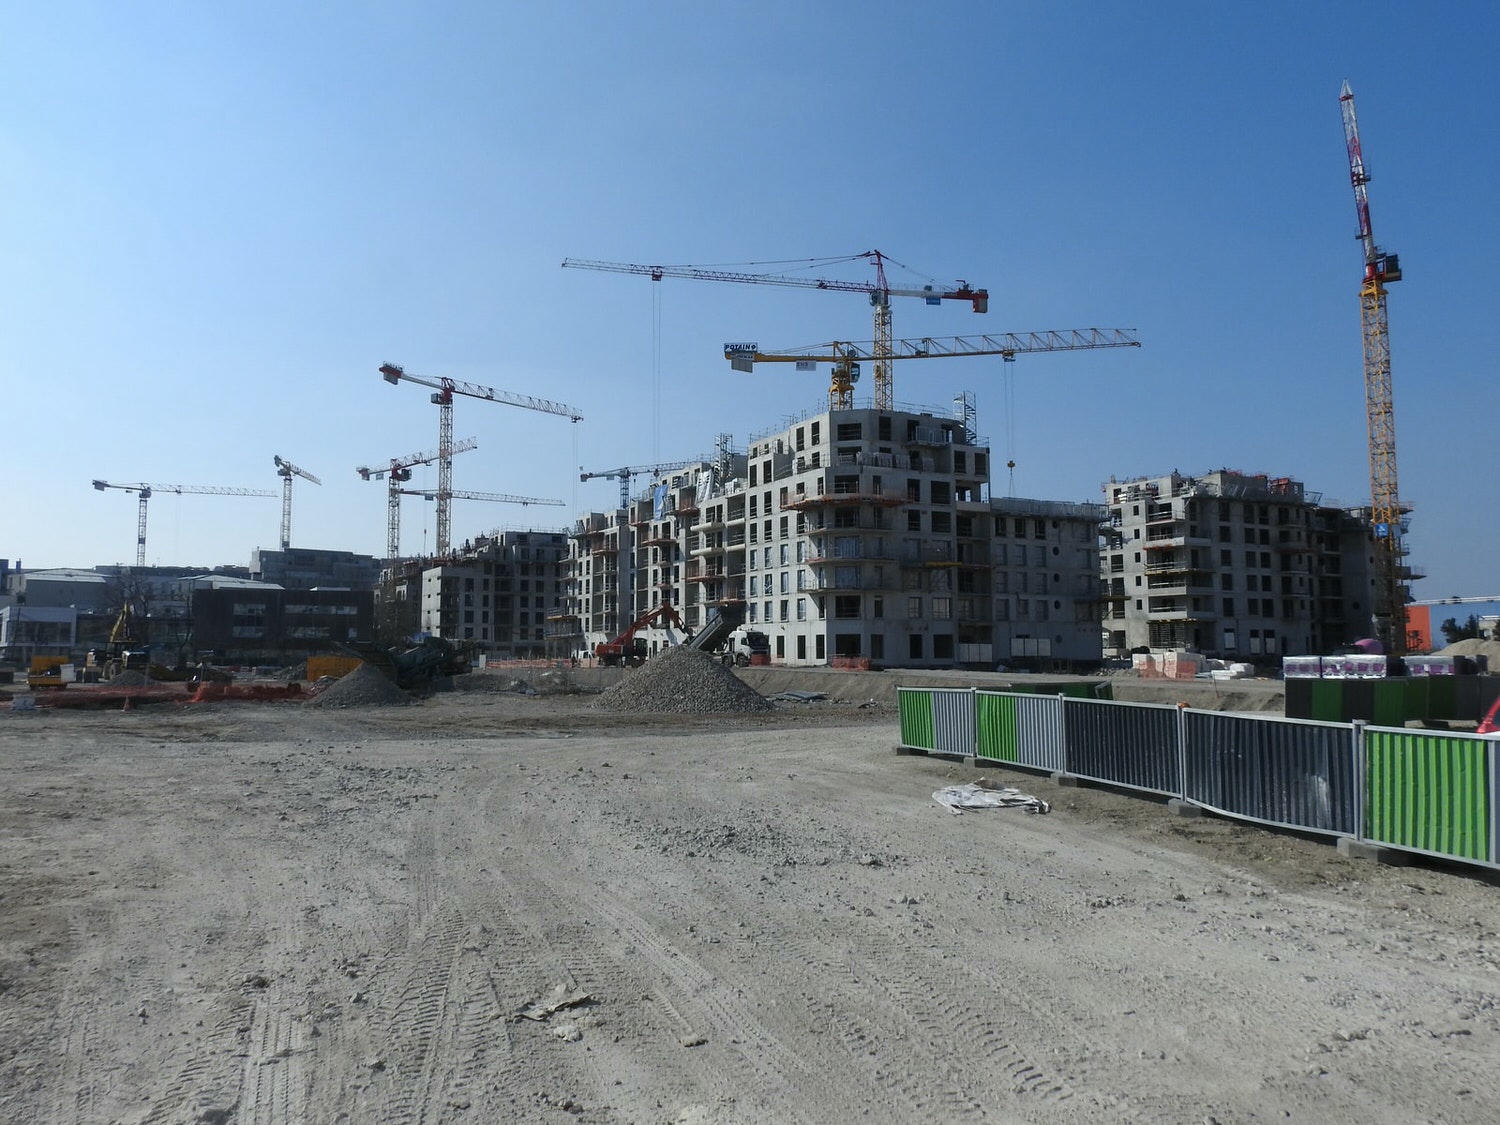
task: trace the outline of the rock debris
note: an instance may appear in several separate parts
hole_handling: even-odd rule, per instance
[[[599,709],[626,712],[649,712],[699,714],[772,711],[774,706],[711,656],[679,646],[666,649],[652,656],[643,666],[628,673],[622,681],[600,695],[594,706]]]
[[[307,700],[304,706],[316,706],[340,708],[404,705],[410,702],[410,697],[377,669],[368,663],[362,663],[325,690]]]

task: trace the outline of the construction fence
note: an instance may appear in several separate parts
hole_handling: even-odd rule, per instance
[[[1184,801],[1226,817],[1367,842],[1401,850],[1500,869],[1500,738],[1416,729],[1231,714],[1171,705],[1115,702],[1076,694],[1043,695],[951,688],[897,687],[901,747],[1066,775]]]

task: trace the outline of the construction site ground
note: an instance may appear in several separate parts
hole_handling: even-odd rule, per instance
[[[1425,863],[1397,869],[1341,857],[1329,843],[1210,818],[1181,819],[1149,799],[893,752],[898,730],[888,686],[912,676],[746,670],[760,691],[823,690],[835,698],[753,715],[628,715],[597,710],[592,695],[445,692],[413,706],[336,709],[277,702],[0,714],[0,1122],[412,1123],[1069,1122],[1494,1122],[1500,1106],[1500,940],[1492,879]],[[953,815],[931,800],[934,790],[987,773],[1053,803],[1048,816],[1011,810]]]

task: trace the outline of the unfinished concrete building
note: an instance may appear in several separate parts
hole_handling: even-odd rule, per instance
[[[494,659],[536,659],[549,655],[546,635],[548,618],[558,614],[562,605],[569,539],[563,530],[506,530],[487,533],[465,543],[453,559],[422,571],[420,630],[457,642],[472,642],[480,653]]]
[[[1099,574],[1099,526],[1107,511],[1099,504],[1006,497],[992,499],[995,659],[1013,668],[1089,665],[1100,660],[1101,580]]]
[[[1251,660],[1325,652],[1369,634],[1372,591],[1367,526],[1349,511],[1324,505],[1320,493],[1307,491],[1301,482],[1222,469],[1194,477],[1176,473],[1107,483],[1101,573],[1105,589],[1104,647],[1106,655],[1123,656],[1136,649],[1188,649],[1228,659]]]
[[[746,628],[767,633],[776,663],[970,667],[1041,660],[1098,661],[1097,506],[989,498],[990,451],[967,415],[854,409],[820,412],[749,439],[748,450],[659,476],[622,511],[589,514],[573,530],[572,570],[565,609],[551,622],[556,654],[585,654],[664,601],[678,609],[688,630],[698,630],[725,602],[746,602]],[[652,651],[682,639],[675,632],[653,626],[640,634]]]

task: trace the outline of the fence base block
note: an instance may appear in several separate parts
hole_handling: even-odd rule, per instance
[[[929,753],[927,750],[898,744],[894,748],[896,755],[901,756],[919,755],[925,756]]]
[[[1198,818],[1202,816],[1204,811],[1201,807],[1179,798],[1170,798],[1167,802],[1167,809],[1179,817]]]
[[[1408,853],[1369,842],[1358,841],[1348,837],[1340,837],[1336,843],[1337,852],[1347,857],[1371,861],[1391,866],[1408,866],[1411,859]]]
[[[1080,783],[1080,779],[1076,776],[1061,772],[1055,772],[1050,775],[1050,780],[1057,785],[1065,787],[1077,787]]]

